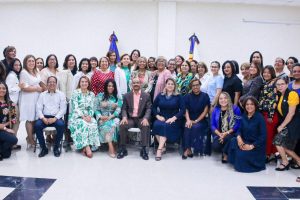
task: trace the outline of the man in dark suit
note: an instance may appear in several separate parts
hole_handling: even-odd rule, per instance
[[[139,155],[145,160],[149,159],[148,155],[146,151],[146,146],[149,140],[150,130],[149,122],[151,115],[151,98],[149,94],[141,91],[141,84],[139,78],[134,78],[132,81],[132,91],[125,94],[123,98],[122,115],[122,119],[120,123],[120,132],[119,130],[120,137],[120,141],[121,147],[118,152],[117,158],[120,159],[128,155],[126,148],[126,140],[128,133],[128,128],[138,127],[141,131],[142,145],[142,149]]]

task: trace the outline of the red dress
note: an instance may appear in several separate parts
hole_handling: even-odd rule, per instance
[[[111,71],[110,71],[107,73],[102,73],[104,72],[100,71],[101,70],[97,71],[99,70],[95,71],[91,79],[91,86],[93,93],[97,96],[99,93],[103,93],[104,91],[104,84],[106,80],[110,79],[114,79],[114,73]]]

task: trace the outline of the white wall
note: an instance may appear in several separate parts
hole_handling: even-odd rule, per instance
[[[223,4],[160,2],[89,2],[85,3],[75,2],[70,3],[66,2],[54,3],[0,3],[0,50],[9,45],[17,46],[17,56],[22,59],[27,54],[31,53],[37,56],[45,57],[51,53],[57,54],[61,65],[65,54],[74,53],[78,58],[94,56],[100,57],[107,52],[109,45],[108,38],[114,29],[119,39],[118,47],[121,53],[130,52],[135,48],[140,49],[144,56],[157,56],[157,54],[163,54],[169,58],[179,54],[188,57],[189,45],[188,37],[195,32],[201,43],[197,48],[196,58],[208,62],[215,60],[224,61],[228,59],[235,59],[239,62],[248,61],[252,51],[259,50],[263,53],[265,64],[273,64],[275,57],[280,56],[286,58],[291,55],[300,58],[300,25],[265,24],[247,23],[242,22],[243,18],[251,20],[291,21],[300,19],[299,7],[270,6]]]

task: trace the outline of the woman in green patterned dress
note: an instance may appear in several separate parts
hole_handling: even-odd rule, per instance
[[[84,155],[90,158],[92,157],[92,152],[90,146],[100,146],[99,135],[96,121],[93,116],[94,116],[94,105],[95,97],[93,92],[91,92],[90,83],[88,76],[82,76],[79,81],[77,88],[73,93],[71,99],[71,111],[69,117],[69,128],[71,132],[71,136],[73,139],[76,150],[81,150]]]
[[[113,158],[116,156],[114,147],[112,142],[117,142],[117,133],[119,126],[119,116],[121,109],[122,103],[122,99],[117,97],[118,92],[117,91],[116,82],[112,79],[107,79],[104,85],[104,93],[99,93],[96,98],[95,103],[95,113],[98,124],[99,134],[101,143],[108,143],[109,151],[109,156]]]
[[[190,81],[193,79],[193,75],[190,71],[191,67],[190,68],[190,63],[188,61],[184,61],[181,65],[180,71],[182,71],[177,75],[176,80],[178,91],[181,95],[184,95],[189,93],[189,90],[192,88],[189,88]]]

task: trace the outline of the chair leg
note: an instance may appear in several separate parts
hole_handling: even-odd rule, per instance
[[[34,150],[34,154],[36,152],[37,144],[37,137],[35,133],[35,139]]]

